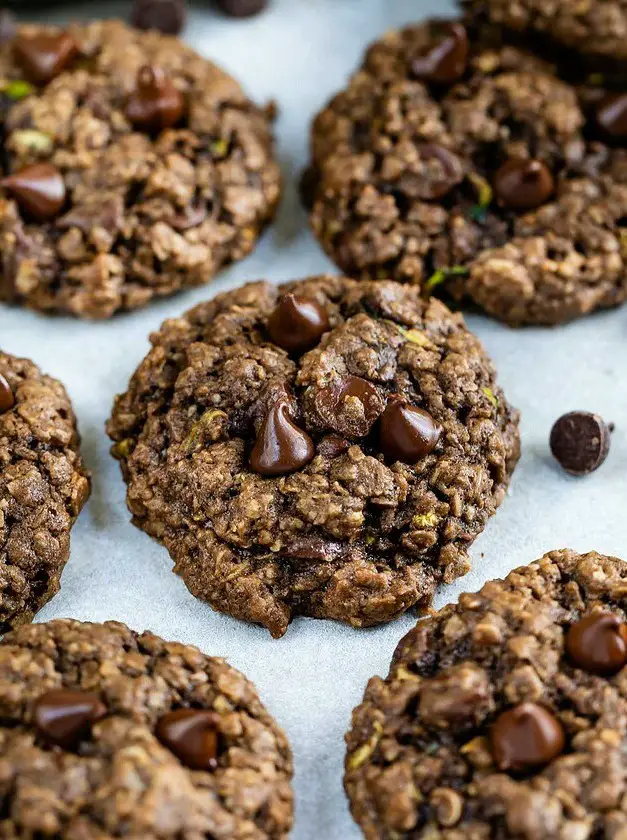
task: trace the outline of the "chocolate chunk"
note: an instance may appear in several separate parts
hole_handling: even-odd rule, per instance
[[[329,317],[325,309],[314,299],[301,295],[287,293],[281,297],[277,305],[269,317],[267,327],[269,335],[275,344],[289,352],[297,354],[301,354],[318,344],[321,337],[329,328]]]
[[[128,119],[135,127],[143,131],[156,132],[175,126],[183,118],[186,103],[184,95],[167,77],[160,67],[153,65],[145,65],[138,70],[136,89],[128,99],[125,112]]]
[[[463,76],[467,65],[469,48],[467,34],[464,26],[457,22],[447,21],[435,21],[432,25],[434,43],[425,54],[414,57],[411,62],[411,71],[414,77],[430,83],[448,85],[453,83]]]
[[[11,11],[5,8],[0,8],[0,44],[5,44],[11,41],[15,37],[16,31],[16,21],[15,17]]]
[[[499,715],[490,732],[490,740],[495,761],[500,770],[510,770],[515,773],[530,771],[547,765],[564,751],[566,740],[565,732],[559,720],[544,707],[534,703],[526,702],[512,708]]]
[[[604,97],[596,108],[596,120],[598,125],[607,136],[614,139],[622,139],[627,137],[627,94],[617,94]]]
[[[17,202],[21,209],[38,221],[46,221],[57,215],[64,206],[66,198],[66,190],[63,176],[57,168],[47,163],[37,163],[28,166],[6,177],[0,181],[0,185],[10,192]]]
[[[255,472],[265,476],[275,476],[291,473],[303,467],[313,459],[315,452],[314,445],[308,434],[299,428],[291,419],[289,405],[286,400],[279,400],[269,408],[260,426],[255,444],[250,456],[250,465]]]
[[[12,389],[4,375],[0,374],[0,414],[4,414],[15,406],[15,398]]]
[[[319,537],[310,536],[291,541],[290,544],[281,550],[281,556],[293,560],[298,560],[316,562],[329,562],[336,559],[344,553],[346,549],[339,543],[319,538]]]
[[[331,434],[326,436],[317,444],[317,452],[321,455],[330,458],[334,458],[346,452],[350,446],[350,442],[339,435]]]
[[[233,17],[248,17],[259,13],[265,9],[268,4],[268,0],[216,0],[218,7],[226,14]]]
[[[551,430],[550,439],[551,452],[562,468],[574,476],[581,476],[593,472],[603,464],[609,452],[611,435],[609,426],[596,414],[580,411],[575,411],[566,414],[558,419]]]
[[[409,464],[414,464],[434,450],[442,433],[442,428],[429,413],[420,408],[406,404],[402,399],[391,399],[381,417],[380,424],[380,444],[381,450],[391,461],[399,461]]]
[[[40,734],[52,744],[68,749],[74,748],[77,742],[88,735],[91,724],[106,716],[107,710],[96,693],[62,689],[56,689],[45,693],[36,700],[33,710],[33,723]]]
[[[603,676],[613,676],[627,664],[627,624],[614,614],[605,612],[588,614],[571,626],[566,636],[565,645],[568,656],[575,665],[588,672]]]
[[[495,173],[493,184],[495,194],[500,203],[507,209],[526,211],[536,208],[547,202],[553,193],[555,185],[553,175],[546,165],[541,161],[534,159],[510,158]]]
[[[357,438],[366,436],[383,411],[384,403],[376,387],[360,377],[350,376],[320,389],[315,398],[315,405],[321,417],[328,427],[340,435],[350,438]]]
[[[187,3],[183,0],[135,0],[132,11],[131,18],[132,25],[139,29],[145,30],[154,29],[166,34],[177,35],[182,31],[186,21]]]
[[[209,771],[216,769],[220,746],[220,736],[217,727],[218,718],[214,712],[191,709],[181,709],[165,715],[159,719],[156,729],[157,738],[187,767],[193,770]]]
[[[64,32],[52,33],[41,32],[34,35],[21,34],[14,40],[13,49],[15,58],[30,81],[43,85],[49,82],[61,73],[78,53],[78,47],[70,35]]]
[[[464,177],[464,169],[458,156],[444,147],[433,143],[425,143],[417,145],[417,150],[424,165],[425,169],[423,177],[417,178],[406,191],[411,195],[421,199],[430,200],[440,199],[449,193],[453,187],[460,183]]]

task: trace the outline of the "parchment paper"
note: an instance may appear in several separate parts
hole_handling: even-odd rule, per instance
[[[257,19],[228,20],[200,5],[192,12],[185,37],[195,47],[233,72],[257,100],[276,98],[282,113],[276,129],[287,188],[279,219],[253,256],[224,274],[211,285],[151,306],[144,311],[96,325],[63,318],[52,319],[0,306],[0,336],[3,349],[32,358],[48,372],[62,379],[71,393],[80,423],[86,459],[94,475],[94,494],[72,533],[72,551],[59,594],[39,615],[38,620],[69,616],[85,620],[119,619],[139,630],[148,628],[167,638],[195,644],[209,654],[224,656],[256,683],[262,698],[289,735],[295,754],[296,840],[355,840],[360,836],[350,818],[342,788],[343,736],[370,675],[385,674],[395,645],[416,620],[411,615],[376,630],[357,631],[329,622],[297,619],[281,641],[273,641],[266,631],[213,612],[208,606],[194,599],[172,571],[168,552],[130,525],[118,466],[110,456],[103,428],[115,393],[125,389],[128,378],[148,348],[147,335],[163,321],[220,291],[263,276],[277,282],[332,269],[310,234],[294,190],[297,174],[306,161],[309,119],[344,82],[366,44],[384,30],[432,14],[453,13],[453,3],[421,0],[273,0],[272,9]],[[521,409],[524,452],[508,498],[472,549],[474,569],[467,577],[440,594],[438,605],[554,548],[567,546],[627,556],[627,376],[627,310],[616,310],[557,329],[512,330],[479,316],[468,318],[497,363],[508,398]],[[565,411],[577,408],[597,411],[617,424],[609,459],[597,473],[583,479],[570,478],[553,465],[548,450],[548,434],[553,421]],[[130,4],[88,2],[46,16],[51,20],[124,14]]]

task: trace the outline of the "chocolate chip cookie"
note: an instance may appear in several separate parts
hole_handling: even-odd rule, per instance
[[[551,66],[523,50],[501,43],[494,35],[465,28],[460,21],[433,21],[385,35],[367,51],[362,67],[313,122],[312,165],[305,183],[313,203],[311,218],[313,230],[327,253],[346,273],[357,278],[388,277],[421,285],[426,294],[443,294],[473,302],[492,315],[511,324],[557,324],[627,299],[627,165],[627,104],[618,114],[588,113],[573,87],[558,78]],[[601,124],[607,116],[610,132]]]
[[[59,591],[60,577],[69,556],[70,531],[90,492],[89,477],[81,459],[76,420],[70,400],[61,382],[43,374],[32,362],[0,352],[0,634],[30,619]]]
[[[501,502],[519,454],[518,417],[495,382],[495,371],[480,343],[440,301],[422,299],[418,288],[391,282],[356,282],[342,277],[322,276],[277,287],[261,281],[222,295],[165,324],[152,338],[152,348],[132,378],[127,392],[117,398],[108,428],[128,486],[128,503],[135,524],[164,543],[191,592],[216,609],[265,626],[278,638],[295,615],[337,619],[360,627],[390,620],[413,606],[427,607],[438,583],[451,581],[469,569],[468,548]]]
[[[47,837],[88,840],[128,836],[152,840],[193,840],[206,837],[239,840],[280,840],[287,838],[292,822],[292,758],[287,740],[259,699],[252,683],[222,660],[206,656],[192,646],[166,642],[151,633],[136,634],[120,623],[92,624],[63,620],[22,627],[5,637],[0,646],[0,729],[2,828],[6,838]]]
[[[512,572],[505,580],[488,582],[479,593],[462,595],[457,603],[420,622],[398,645],[387,680],[371,679],[362,704],[355,710],[348,740],[345,783],[353,814],[367,838],[412,838],[535,840],[623,839],[627,832],[627,667],[627,562],[612,557],[561,550]]]
[[[2,120],[4,177],[0,181],[0,298],[44,311],[61,311],[91,318],[106,318],[120,310],[135,309],[160,296],[207,282],[221,267],[248,254],[275,211],[280,192],[280,172],[272,154],[271,109],[257,109],[233,79],[174,38],[108,20],[62,30],[46,27],[23,26],[9,42],[0,45],[0,115]]]

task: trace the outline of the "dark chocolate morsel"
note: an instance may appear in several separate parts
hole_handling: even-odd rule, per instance
[[[598,105],[596,111],[596,120],[598,125],[608,137],[616,139],[622,139],[627,137],[627,94],[614,94],[604,97]]]
[[[499,769],[520,773],[540,769],[548,764],[563,752],[567,740],[561,723],[548,709],[535,703],[526,702],[507,710],[498,716],[490,731],[490,740],[496,765]]]
[[[14,197],[21,209],[38,221],[46,221],[56,216],[62,209],[66,200],[66,189],[63,176],[57,168],[48,163],[37,163],[28,166],[2,179],[0,185]]]
[[[341,436],[334,434],[329,434],[321,439],[317,446],[317,452],[321,455],[330,458],[335,458],[345,453],[350,447],[350,442]]]
[[[453,21],[434,21],[432,27],[434,38],[434,42],[425,53],[414,57],[411,62],[411,73],[416,78],[433,84],[448,85],[453,83],[463,76],[467,66],[469,49],[467,33],[464,27],[461,23]]]
[[[12,389],[4,375],[0,374],[0,414],[4,414],[15,406],[15,398]]]
[[[553,426],[550,436],[550,447],[553,455],[564,470],[576,476],[586,475],[598,469],[605,461],[609,452],[611,436],[610,428],[597,414],[575,410],[560,417]]]
[[[548,167],[541,160],[518,158],[510,158],[495,173],[493,183],[494,192],[498,200],[505,208],[520,211],[526,211],[534,209],[547,202],[554,192],[555,184],[553,176]]]
[[[602,676],[612,676],[627,665],[627,625],[616,614],[605,612],[596,612],[587,615],[571,626],[566,636],[565,645],[568,656],[576,666],[588,672]]]
[[[186,104],[184,95],[165,74],[161,68],[153,65],[145,65],[138,70],[136,89],[128,99],[125,112],[128,119],[135,127],[143,131],[156,132],[175,126],[183,117]]]
[[[301,354],[315,346],[323,335],[329,328],[329,318],[325,309],[314,299],[301,295],[287,293],[280,298],[275,308],[269,317],[267,327],[269,335],[275,344],[288,352]]]
[[[13,40],[13,50],[15,58],[29,81],[42,85],[48,83],[62,72],[76,55],[78,51],[77,45],[71,36],[64,32],[41,32],[33,35],[21,34]]]
[[[442,428],[429,413],[422,409],[408,404],[398,399],[391,399],[381,417],[379,433],[381,450],[389,460],[413,464],[433,451],[436,447],[442,433]]]
[[[193,770],[202,770],[209,771],[216,768],[220,747],[220,736],[217,726],[218,717],[214,712],[191,709],[180,709],[164,715],[157,721],[156,736],[185,766]]]
[[[33,709],[33,723],[37,730],[49,743],[71,750],[82,738],[88,737],[91,725],[105,716],[108,712],[97,694],[78,690],[54,689],[43,694],[35,702]]]
[[[376,387],[368,381],[356,376],[349,376],[320,389],[315,397],[315,406],[323,421],[331,430],[344,437],[357,438],[366,436],[384,409],[385,405]]]
[[[233,17],[248,17],[259,13],[265,9],[268,4],[268,0],[217,0],[218,7],[226,14]]]
[[[265,476],[275,476],[287,474],[298,470],[310,462],[315,454],[314,444],[308,434],[297,426],[291,419],[289,405],[286,400],[279,400],[269,407],[260,425],[255,444],[250,456],[250,466],[256,472]]]
[[[135,0],[132,10],[131,19],[132,25],[137,28],[143,30],[153,29],[169,35],[178,35],[182,30],[185,24],[187,8],[186,0]]]

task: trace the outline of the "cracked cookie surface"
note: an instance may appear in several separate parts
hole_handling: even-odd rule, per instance
[[[274,214],[280,193],[280,175],[273,151],[270,109],[256,108],[233,78],[174,38],[132,29],[115,20],[68,27],[67,31],[24,25],[12,41],[0,46],[0,91],[3,140],[4,191],[0,204],[0,298],[44,311],[61,311],[88,318],[106,318],[121,310],[135,309],[160,296],[208,282],[221,267],[247,255]],[[54,49],[59,57],[56,75],[42,82],[42,59]],[[33,180],[37,194],[33,205]]]
[[[73,408],[63,385],[40,371],[32,362],[0,352],[0,632],[5,632],[13,626],[29,621],[59,590],[61,574],[70,554],[70,531],[90,492],[89,478],[79,451],[79,437]]]
[[[267,626],[274,636],[283,635],[293,615],[333,618],[361,627],[389,620],[414,606],[427,606],[438,583],[452,581],[469,569],[468,548],[502,500],[519,453],[518,413],[507,404],[487,355],[460,315],[453,315],[439,300],[422,300],[418,288],[392,282],[360,283],[342,277],[322,276],[277,287],[261,281],[222,295],[165,324],[152,337],[152,348],[131,379],[128,391],[117,398],[108,429],[128,487],[127,500],[134,523],[165,544],[190,591],[222,612]]]
[[[151,633],[136,634],[120,623],[88,624],[67,619],[18,628],[0,643],[0,799],[3,815],[0,821],[0,836],[8,838],[39,836],[86,840],[131,836],[157,840],[194,840],[204,837],[244,840],[285,840],[292,824],[292,757],[286,738],[260,701],[252,683],[221,659],[208,657],[192,646],[166,642]],[[190,749],[205,737],[204,750],[213,755],[206,769],[190,769]],[[180,719],[200,721],[203,727],[191,744],[171,723]]]
[[[561,550],[512,572],[505,580],[490,581],[477,594],[468,594],[416,625],[397,646],[388,678],[370,680],[362,704],[355,710],[347,742],[345,785],[353,814],[368,840],[399,838],[538,840],[622,839],[627,831],[627,563],[614,557]]]

